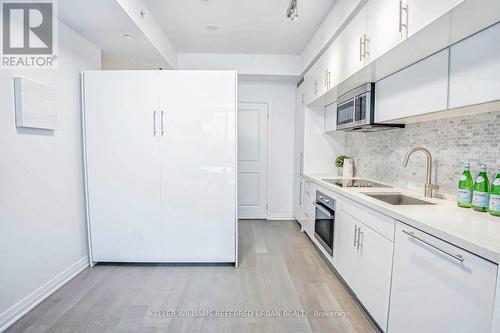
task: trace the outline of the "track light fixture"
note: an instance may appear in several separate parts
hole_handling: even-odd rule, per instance
[[[293,21],[294,21],[299,17],[298,10],[298,3],[297,5],[298,0],[291,0],[290,3],[290,4],[287,10],[286,15],[289,18]]]

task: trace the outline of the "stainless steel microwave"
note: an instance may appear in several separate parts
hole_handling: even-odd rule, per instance
[[[377,124],[374,122],[375,102],[375,83],[370,82],[351,90],[338,98],[337,103],[336,129],[346,131],[372,132],[404,127],[404,125],[396,124]]]

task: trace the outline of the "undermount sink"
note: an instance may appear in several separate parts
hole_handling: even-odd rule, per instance
[[[399,193],[362,193],[375,199],[380,200],[389,204],[394,205],[434,205],[436,204],[426,201],[422,200]]]

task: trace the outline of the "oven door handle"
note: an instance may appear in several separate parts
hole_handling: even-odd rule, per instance
[[[333,216],[323,205],[316,203],[318,202],[313,202],[313,205],[323,213],[326,215],[328,216],[326,217],[332,218]]]

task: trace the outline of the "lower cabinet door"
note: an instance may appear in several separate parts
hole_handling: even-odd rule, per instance
[[[388,312],[392,265],[393,243],[341,209],[336,212],[334,266],[345,281],[380,327],[386,332]]]
[[[356,231],[360,224],[343,211],[341,209],[337,209],[335,216],[334,247],[333,265],[338,272],[353,291],[356,293],[359,276],[359,258],[357,254],[356,243],[355,244]]]
[[[356,293],[358,297],[370,314],[384,331],[387,331],[387,323],[389,306],[393,253],[393,242],[364,225],[361,225],[358,233],[359,251],[358,249],[359,274],[363,282],[357,285]]]
[[[491,326],[496,279],[497,265],[438,239],[398,222],[396,229],[394,262],[388,332],[392,333],[449,332],[457,333],[484,332],[490,332]]]

